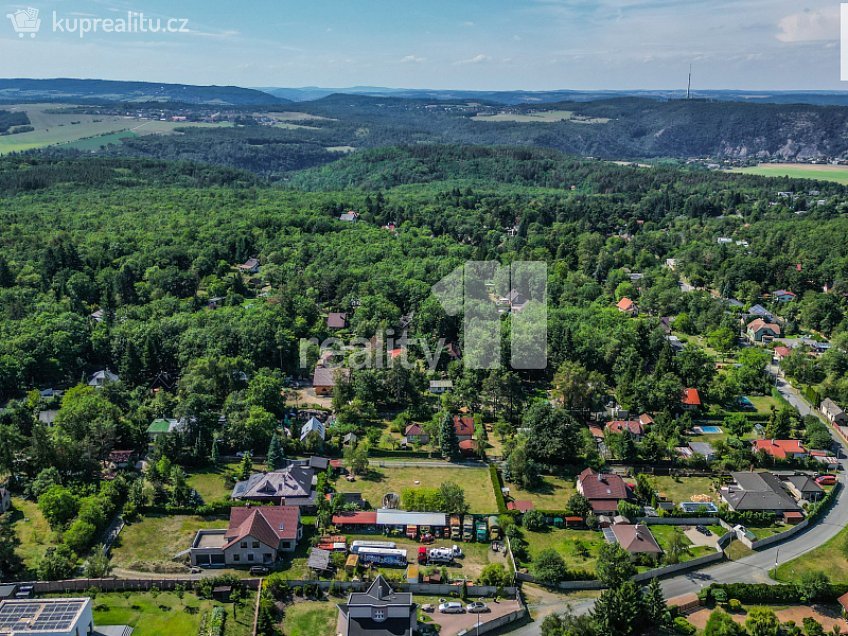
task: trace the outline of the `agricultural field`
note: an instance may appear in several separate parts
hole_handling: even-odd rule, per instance
[[[0,136],[0,155],[50,146],[63,145],[84,150],[92,150],[110,143],[119,143],[121,139],[135,135],[162,134],[172,134],[177,128],[189,126],[222,126],[228,124],[211,124],[176,122],[168,122],[119,116],[53,112],[67,106],[58,104],[23,104],[6,107],[11,112],[25,111],[35,129],[29,132]]]
[[[493,115],[483,114],[478,114],[473,117],[471,121],[486,122],[542,123],[553,123],[567,121],[572,123],[593,124],[602,124],[610,122],[608,118],[594,118],[577,115],[573,111],[561,110],[549,110],[547,111],[537,111],[526,113],[519,113],[501,112]]]
[[[540,481],[540,485],[532,490],[525,490],[512,483],[503,484],[510,489],[510,498],[516,500],[527,500],[532,501],[536,509],[545,510],[564,510],[570,497],[576,492],[576,477],[572,476],[561,477],[563,476],[543,475]]]
[[[112,552],[114,567],[147,572],[184,572],[186,567],[173,560],[176,554],[189,548],[197,531],[201,529],[225,529],[229,526],[227,520],[185,515],[164,516],[146,516],[135,522],[127,525],[122,531]]]
[[[114,625],[128,625],[132,627],[134,636],[158,636],[162,634],[198,634],[203,616],[210,614],[215,606],[225,607],[226,617],[224,636],[247,636],[252,633],[253,613],[251,596],[240,606],[199,599],[193,593],[186,593],[181,600],[176,593],[166,592],[154,593],[134,593],[125,595],[120,593],[99,593],[93,601],[94,621],[97,626]]]
[[[731,172],[771,177],[779,177],[802,178],[836,182],[848,186],[848,166],[840,166],[784,163],[786,164],[763,163],[758,166],[734,169]]]
[[[21,543],[17,551],[27,569],[32,570],[47,548],[57,545],[54,533],[35,502],[13,497],[12,503],[13,505],[11,513],[16,534]]]
[[[713,479],[709,477],[683,477],[661,476],[650,476],[657,492],[662,496],[675,503],[693,501],[692,497],[699,495],[709,495],[714,503],[718,503],[718,495],[715,489]],[[711,437],[716,436],[704,436],[705,439]]]
[[[335,603],[312,601],[301,601],[286,606],[282,624],[283,632],[287,636],[333,636],[336,632],[336,625],[338,617],[338,610]]]
[[[391,466],[389,461],[379,464],[373,461],[367,475],[357,477],[355,481],[349,482],[343,478],[336,479],[334,486],[338,492],[359,492],[375,508],[381,507],[383,498],[387,493],[396,493],[400,495],[405,488],[438,488],[442,483],[451,482],[458,484],[464,489],[466,501],[470,507],[470,512],[478,514],[497,514],[497,506],[489,472],[486,468],[464,468],[434,467],[419,465],[411,467]]]

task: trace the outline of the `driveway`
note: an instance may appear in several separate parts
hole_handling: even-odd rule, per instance
[[[713,548],[717,547],[719,537],[714,532],[708,536],[700,532],[693,527],[689,527],[683,534],[696,546],[703,546]]]
[[[467,613],[457,614],[442,614],[437,611],[427,614],[436,623],[441,625],[440,636],[453,636],[467,629],[472,633],[479,620],[480,625],[520,609],[521,605],[517,600],[503,599],[496,603],[484,599],[491,611],[480,614],[471,614]]]

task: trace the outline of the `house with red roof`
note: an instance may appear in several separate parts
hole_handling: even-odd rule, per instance
[[[754,453],[762,452],[772,457],[779,460],[804,458],[808,455],[800,440],[757,439],[752,441],[752,449]]]
[[[284,552],[293,552],[302,536],[303,530],[300,518],[300,509],[295,506],[264,506],[255,508],[247,507],[231,507],[229,526],[227,530],[199,530],[189,551],[192,565],[209,567],[269,565],[275,563]]]
[[[681,403],[684,409],[688,410],[692,409],[696,409],[700,407],[702,403],[698,390],[694,388],[685,388],[681,399]]]
[[[415,444],[416,443],[425,444],[429,443],[430,438],[429,434],[425,431],[419,423],[412,422],[405,429],[404,433],[407,443]]]
[[[603,514],[608,515],[617,513],[618,501],[630,499],[630,492],[622,478],[618,475],[607,473],[599,473],[590,468],[587,468],[577,476],[577,491],[588,499],[593,512],[597,515]]]
[[[453,424],[455,433],[459,442],[471,440],[474,434],[474,420],[473,416],[462,415],[464,416],[456,415],[453,418]]]
[[[785,346],[778,346],[774,348],[774,358],[778,363],[788,357],[792,352],[792,350]]]
[[[637,438],[641,438],[644,434],[645,431],[643,426],[639,420],[615,420],[607,423],[605,427],[606,432],[620,434],[626,432],[628,432]]]
[[[458,445],[459,447],[460,454],[464,456],[476,456],[478,447],[476,440],[470,439],[466,440],[460,441]]]
[[[748,339],[754,343],[764,343],[771,342],[773,339],[781,336],[781,330],[780,326],[774,323],[768,322],[761,318],[754,320],[747,325],[746,332]]]
[[[644,413],[639,416],[639,421],[643,428],[646,428],[654,423],[653,419],[648,413]]]
[[[790,302],[796,300],[796,294],[790,291],[784,289],[780,289],[772,292],[771,297],[776,301],[780,303]]]
[[[626,313],[632,316],[638,314],[638,308],[635,302],[629,298],[624,297],[617,303],[617,307],[620,312]]]

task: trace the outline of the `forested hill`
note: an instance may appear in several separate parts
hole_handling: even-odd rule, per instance
[[[802,190],[811,186],[811,181],[786,178],[770,179],[696,169],[681,169],[673,166],[641,168],[565,155],[553,150],[537,148],[468,146],[419,144],[362,151],[325,166],[296,173],[289,182],[290,187],[307,190],[331,191],[352,188],[367,190],[380,190],[402,185],[452,181],[478,182],[483,185],[495,183],[550,188],[576,189],[579,193],[632,193],[667,192],[682,185],[695,186],[707,184],[708,189],[745,186],[773,190]],[[822,192],[835,194],[845,192],[845,187],[823,181],[815,186]]]
[[[53,100],[99,102],[145,102],[149,101],[176,102],[191,104],[253,105],[283,104],[289,101],[260,91],[233,86],[198,86],[181,84],[60,78],[56,79],[0,79],[0,101],[49,101]]]

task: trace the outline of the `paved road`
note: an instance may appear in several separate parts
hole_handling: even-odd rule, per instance
[[[848,497],[845,493],[848,482],[848,477],[843,470],[839,477],[843,492],[825,516],[812,526],[782,543],[756,552],[738,561],[726,561],[715,565],[663,580],[662,585],[666,598],[695,592],[714,583],[744,582],[749,583],[775,583],[767,573],[778,564],[786,563],[814,549],[831,538],[848,525]],[[816,411],[798,391],[776,373],[776,369],[770,366],[769,371],[775,378],[777,390],[802,416],[812,414]],[[524,626],[510,633],[520,636],[540,636],[542,622],[538,621]],[[575,613],[590,612],[593,602],[582,598],[570,606]],[[545,600],[538,613],[539,618],[558,610],[552,607],[556,603],[550,599]],[[848,457],[848,447],[831,429],[831,435],[840,451],[840,457]],[[562,600],[560,610],[566,609],[566,603]]]

